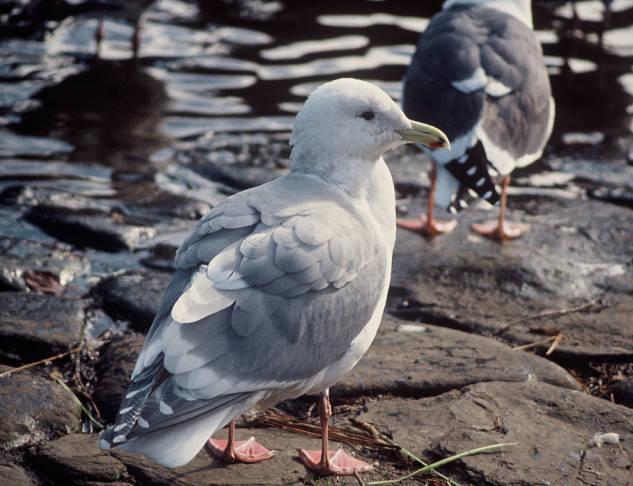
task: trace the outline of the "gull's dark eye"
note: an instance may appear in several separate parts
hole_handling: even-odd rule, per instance
[[[361,113],[359,116],[368,121],[373,119],[375,118],[375,114],[373,111],[369,110]]]

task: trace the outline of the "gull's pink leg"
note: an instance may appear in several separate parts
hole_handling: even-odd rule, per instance
[[[529,230],[529,225],[521,223],[513,223],[505,221],[505,216],[507,205],[507,190],[510,179],[509,175],[503,178],[499,215],[497,220],[492,220],[481,223],[476,223],[471,225],[471,229],[475,232],[490,238],[496,239],[502,242],[508,240],[516,239]]]
[[[434,200],[437,184],[437,171],[435,162],[433,162],[431,173],[431,186],[428,198],[427,215],[420,215],[418,219],[407,220],[397,219],[397,225],[403,228],[424,233],[430,236],[434,236],[452,231],[457,226],[457,220],[452,220],[446,221],[434,219],[434,208],[435,204]]]
[[[257,463],[269,459],[273,457],[273,453],[260,444],[252,437],[245,441],[235,441],[235,421],[231,421],[229,427],[228,440],[216,439],[210,438],[208,443],[212,453],[217,457],[227,462]]]
[[[329,389],[321,394],[319,402],[319,412],[321,424],[322,438],[322,445],[321,450],[309,450],[299,449],[299,455],[300,459],[306,467],[314,471],[320,475],[353,475],[371,470],[372,466],[347,454],[342,448],[332,452],[328,448],[328,435],[329,419],[332,414],[331,405],[329,399]]]

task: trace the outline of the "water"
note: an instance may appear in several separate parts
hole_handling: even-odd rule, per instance
[[[402,79],[419,34],[440,6],[441,1],[403,2],[394,0],[346,2],[326,0],[315,2],[159,0],[144,11],[139,59],[133,60],[130,40],[134,30],[129,16],[105,16],[101,59],[95,59],[94,33],[98,22],[94,15],[73,16],[44,31],[22,25],[3,25],[4,38],[0,43],[0,191],[27,183],[100,200],[114,200],[127,210],[145,212],[164,201],[163,193],[189,196],[210,206],[232,192],[267,180],[283,172],[291,121],[308,93],[321,82],[346,75],[374,81],[398,100]],[[614,0],[608,28],[603,36],[603,3],[596,1],[577,2],[577,19],[567,2],[535,3],[535,25],[544,49],[557,103],[557,120],[546,158],[597,156],[623,162],[633,147],[633,0]],[[60,171],[43,168],[40,178],[31,164],[54,161]],[[67,163],[82,165],[75,178],[68,173]],[[106,166],[112,182],[101,180]],[[32,161],[21,170],[15,162]]]

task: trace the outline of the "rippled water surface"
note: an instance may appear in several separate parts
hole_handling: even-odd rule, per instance
[[[42,25],[27,20],[4,22],[0,53],[0,191],[10,189],[16,180],[27,180],[43,194],[52,188],[106,203],[116,195],[125,211],[158,205],[162,193],[185,194],[210,206],[235,190],[266,180],[283,170],[287,139],[293,118],[308,93],[321,82],[344,75],[375,81],[397,99],[400,95],[401,80],[419,35],[442,2],[362,1],[351,2],[201,1],[159,0],[143,11],[139,58],[133,61],[131,41],[136,2],[128,2],[125,12],[98,14],[86,12]],[[633,102],[633,0],[614,0],[606,23],[602,1],[578,1],[573,11],[571,2],[535,3],[536,28],[544,49],[558,105],[557,122],[547,156],[598,149],[615,158],[630,158]],[[105,35],[99,60],[95,56],[95,31],[100,17],[104,22]],[[82,170],[68,169],[68,163],[81,163]],[[15,161],[39,161],[36,168]]]

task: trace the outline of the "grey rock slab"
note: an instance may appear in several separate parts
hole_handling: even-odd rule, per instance
[[[35,443],[53,436],[79,429],[81,416],[81,411],[69,392],[57,383],[27,371],[21,371],[0,379],[0,440],[0,450],[8,450],[28,444]],[[7,371],[10,367],[0,365],[0,372]]]
[[[633,167],[627,165],[624,160],[618,161],[597,160],[588,158],[579,158],[575,156],[569,157],[552,158],[548,160],[548,164],[552,169],[573,175],[575,179],[581,182],[591,182],[594,188],[626,188],[633,191]]]
[[[320,440],[275,429],[245,429],[237,428],[238,441],[253,436],[261,443],[274,452],[275,456],[270,460],[255,464],[225,464],[210,454],[206,447],[187,465],[171,470],[156,464],[139,455],[113,451],[113,455],[121,460],[127,467],[130,474],[141,484],[175,485],[179,486],[216,485],[250,485],[254,484],[273,485],[295,483],[312,476],[297,459],[297,448],[319,449]],[[215,434],[219,437],[226,437],[226,431]],[[333,447],[338,446],[333,442]]]
[[[115,318],[129,321],[134,329],[144,332],[148,330],[162,299],[163,294],[171,279],[172,274],[147,270],[137,270],[109,277],[101,281],[93,291],[93,294],[101,299],[106,312]]]
[[[34,480],[23,468],[18,465],[0,460],[0,478],[2,478],[3,484],[14,486],[31,486],[36,484]]]
[[[466,211],[460,216],[459,225],[454,232],[430,240],[410,231],[399,230],[394,257],[391,309],[399,315],[482,334],[494,334],[516,343],[530,343],[561,332],[564,336],[553,357],[575,359],[595,357],[633,357],[633,286],[631,230],[633,226],[633,211],[596,201],[570,201],[565,204],[542,204],[536,217],[514,212],[508,217],[512,220],[522,220],[531,224],[531,230],[520,239],[501,244],[470,233],[470,223],[497,216],[496,212]],[[556,312],[575,308],[591,302],[597,304],[578,312]]]
[[[395,399],[367,403],[368,410],[357,417],[362,421],[373,423],[383,432],[391,434],[398,444],[431,461],[464,451],[490,444],[517,442],[516,446],[508,447],[503,450],[464,458],[453,466],[447,466],[441,471],[463,484],[486,486],[570,485],[581,484],[620,486],[630,485],[633,471],[633,411],[629,409],[583,393],[543,383],[521,383],[491,382],[471,386],[435,397],[415,400]],[[596,446],[595,435],[606,433],[619,433],[619,444],[606,443],[601,447]]]
[[[55,277],[61,286],[65,286],[80,274],[86,273],[89,269],[89,263],[85,257],[56,245],[49,245],[33,241],[13,238],[6,238],[0,237],[0,288],[19,290],[26,290],[28,287],[25,277],[30,272],[40,273],[44,272]]]
[[[11,362],[25,362],[47,357],[60,352],[66,351],[81,340],[84,323],[84,302],[80,300],[72,300],[41,294],[22,292],[0,292],[0,361]]]
[[[6,206],[0,206],[0,236],[9,238],[42,242],[52,244],[56,243],[55,239],[45,233],[39,228],[25,221],[22,217],[22,212],[13,208]]]
[[[274,452],[275,456],[270,460],[255,464],[226,464],[215,458],[204,447],[200,452],[188,465],[173,469],[169,469],[155,463],[141,455],[122,452],[115,449],[105,452],[98,449],[98,435],[72,434],[43,445],[39,448],[36,458],[37,464],[58,481],[69,481],[75,484],[84,484],[92,482],[124,481],[129,478],[133,478],[136,484],[147,484],[185,486],[212,485],[295,484],[313,477],[297,459],[297,448],[319,449],[320,440],[275,429],[249,429],[237,428],[238,440],[254,436],[263,444]],[[221,431],[217,435],[225,438],[226,431]],[[332,441],[332,448],[340,445]]]
[[[122,463],[110,454],[100,449],[96,437],[88,434],[70,434],[53,441],[44,443],[38,448],[35,460],[36,466],[49,480],[64,481],[71,483],[84,483],[88,481],[114,482],[125,478],[127,473],[126,468]]]
[[[38,205],[30,209],[25,215],[26,220],[39,227],[49,234],[65,242],[81,247],[87,247],[107,251],[129,250],[138,247],[144,239],[152,237],[155,233],[154,227],[129,224],[121,218],[94,210],[72,210],[68,208],[44,205]]]
[[[124,394],[130,382],[130,378],[145,337],[138,335],[126,335],[114,339],[100,348],[100,359],[97,369],[98,382],[93,396],[103,417],[109,422],[113,422]]]
[[[364,396],[380,394],[390,394],[398,396],[429,396],[480,382],[500,381],[523,382],[539,381],[578,390],[579,386],[573,377],[559,366],[541,357],[522,351],[512,351],[510,347],[492,339],[442,327],[397,320],[385,316],[378,334],[369,350],[352,372],[331,388],[333,396]]]

